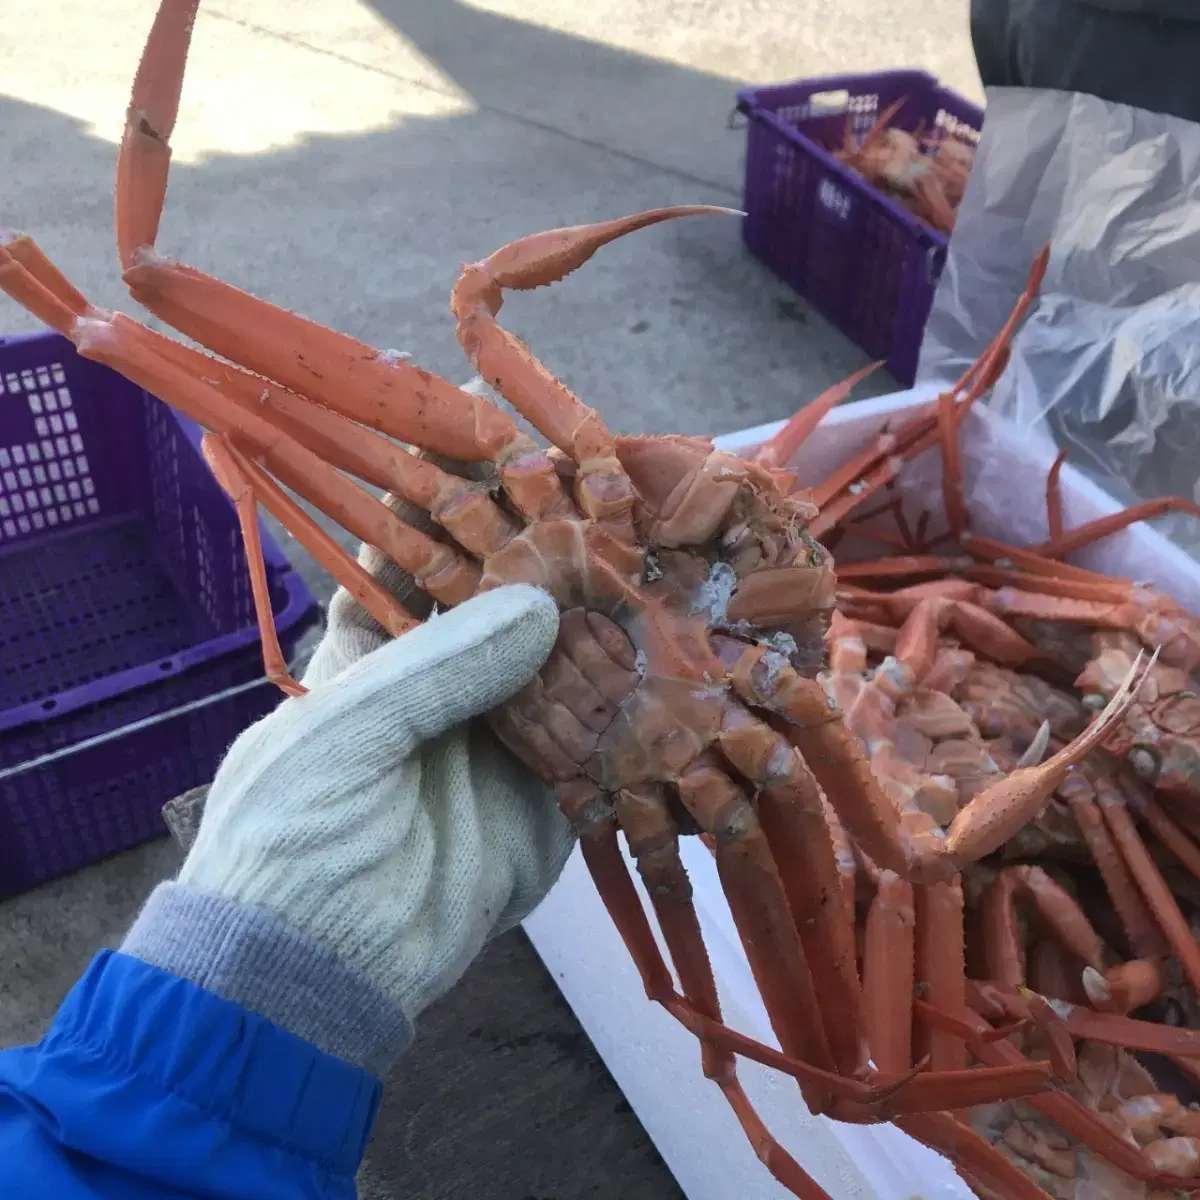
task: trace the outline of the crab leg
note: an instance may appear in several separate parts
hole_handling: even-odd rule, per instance
[[[585,779],[561,784],[554,789],[558,804],[577,834],[583,857],[599,894],[638,969],[648,999],[665,1004],[676,995],[670,973],[662,959],[655,939],[618,845],[614,814],[601,803],[599,789]]]
[[[1131,790],[1127,802],[1166,848],[1171,851],[1194,877],[1200,880],[1200,847],[1166,812],[1152,796]]]
[[[744,215],[736,210],[707,205],[684,205],[652,210],[596,224],[562,228],[532,234],[506,245],[481,262],[465,266],[454,288],[450,307],[459,323],[458,337],[484,378],[503,393],[541,433],[580,462],[597,454],[612,455],[613,440],[595,410],[587,406],[529,354],[514,336],[493,321],[503,302],[503,289],[528,290],[556,282],[587,262],[601,247],[627,234],[667,220],[693,215]]]
[[[880,432],[874,443],[812,488],[813,501],[822,509],[847,489],[864,498],[868,494],[864,489],[873,469],[877,469],[888,457],[905,460],[913,458],[939,441],[937,406],[939,401],[935,400],[930,409],[906,421],[894,432]],[[959,422],[975,398],[988,389],[978,384],[980,379],[988,380],[989,376],[979,374],[989,361],[990,348],[971,366],[949,394],[954,397],[970,386],[966,396],[955,405]]]
[[[152,343],[159,354],[197,377],[217,383],[226,396],[277,424],[327,462],[385,490],[393,491],[419,503],[414,491],[421,479],[408,483],[405,459],[417,462],[416,471],[432,466],[410,456],[384,437],[350,423],[335,414],[238,367],[202,353],[148,329],[139,328],[139,336]],[[18,234],[0,240],[0,245],[25,272],[76,317],[102,316],[26,235]],[[55,311],[54,326],[70,337],[74,328],[65,312]],[[28,285],[23,303],[30,307]],[[42,305],[51,303],[42,296]]]
[[[1163,1025],[1156,1022],[1142,1021],[1116,1014],[1094,1012],[1081,1006],[1058,1005],[1059,1013],[1069,1033],[1075,1038],[1098,1040],[1131,1050],[1169,1055],[1196,1056],[1200,1051],[1200,1031]]]
[[[837,1118],[869,1123],[885,1119],[892,1110],[907,1110],[907,1102],[903,1104],[896,1099],[914,1089],[913,1111],[927,1106],[930,1075],[921,1073],[920,1068],[912,1068],[900,1075],[873,1074],[869,1083],[822,1071],[712,1021],[695,1010],[681,996],[662,1001],[670,1014],[701,1040],[714,1042],[740,1056],[777,1070],[801,1082],[810,1082],[825,1086],[838,1100]],[[1017,1071],[1007,1068],[954,1073],[956,1086],[966,1074],[999,1081],[1005,1092],[1014,1089],[1024,1096],[1043,1089],[1050,1078],[1050,1067],[1045,1063],[1026,1063]]]
[[[82,355],[110,366],[215,432],[243,438],[268,460],[274,474],[365,543],[375,546],[416,578],[428,593],[448,604],[457,604],[475,592],[479,570],[453,551],[400,521],[380,502],[280,430],[228,404],[215,387],[193,377],[157,354],[139,335],[136,323],[118,313],[108,319],[84,318],[76,322],[73,336]]]
[[[901,1073],[912,1064],[912,1017],[910,1003],[914,980],[915,952],[915,917],[912,885],[893,872],[885,870],[881,873],[875,897],[868,912],[863,960],[863,1001],[868,1043],[874,1066],[886,1073]]]
[[[1028,274],[1026,284],[1004,324],[980,357],[967,372],[955,389],[956,394],[966,388],[966,394],[956,406],[955,419],[960,424],[975,401],[994,386],[1002,374],[1009,360],[1011,342],[1019,325],[1035,301],[1042,285],[1050,258],[1050,247],[1048,243],[1035,257]]]
[[[897,477],[905,462],[917,457],[936,444],[938,439],[938,429],[934,426],[915,439],[903,449],[887,456],[863,476],[859,482],[852,482],[846,491],[823,504],[816,500],[816,489],[814,489],[814,501],[820,505],[819,515],[809,524],[809,533],[815,538],[819,538],[838,524],[852,511]]]
[[[924,686],[929,690],[952,694],[964,682],[974,663],[976,656],[971,652],[954,645],[940,648],[935,657],[933,665],[924,682]]]
[[[920,994],[927,1003],[936,1008],[956,1012],[966,1009],[965,951],[963,914],[964,900],[960,879],[916,888],[916,963],[915,982]],[[930,1026],[915,1023],[916,1056],[928,1057],[931,1070],[937,1072],[963,1069],[966,1065],[965,1045],[961,1039]]]
[[[597,807],[598,788],[584,780],[557,787],[558,802],[579,833],[581,852],[599,894],[630,953],[649,998],[662,1004],[671,1014],[700,1039],[704,1048],[711,1044],[776,1066],[783,1059],[799,1081],[803,1074],[812,1088],[812,1078],[799,1064],[724,1027],[677,995],[618,846],[615,820]],[[703,1049],[704,1066],[718,1071],[717,1082],[759,1157],[772,1174],[801,1200],[831,1200],[828,1195],[771,1136],[758,1117],[724,1057]],[[691,956],[686,960],[698,969],[699,959]]]
[[[585,404],[494,319],[502,305],[504,289],[530,290],[559,280],[588,261],[597,250],[623,235],[678,217],[713,214],[742,215],[732,210],[704,204],[652,210],[610,221],[535,233],[506,245],[481,262],[465,266],[451,293],[451,310],[457,321],[457,338],[481,376],[516,408],[535,428],[576,462],[575,494],[582,509],[624,540],[633,542],[632,513],[635,497],[633,487],[617,456],[614,438],[597,412]]]
[[[948,1096],[958,1097],[965,1106],[996,1100],[1017,1099],[1044,1092],[1052,1077],[1050,1063],[1023,1061],[1017,1064],[943,1073],[939,1076],[910,1070],[899,1076],[876,1076],[870,1085],[829,1075],[829,1081],[848,1097],[838,1101],[834,1111],[835,1119],[867,1124],[894,1119],[899,1114],[923,1112],[946,1102]],[[715,1023],[690,1009],[683,1000],[665,1000],[665,1005],[680,1022],[702,1040],[712,1040],[738,1054],[801,1080],[814,1078],[822,1074],[785,1055]],[[980,1035],[968,1029],[967,1037],[980,1042]]]
[[[207,433],[202,438],[202,453],[216,480],[235,505],[245,550],[254,604],[262,645],[266,678],[291,697],[305,696],[308,690],[291,675],[276,631],[257,515],[257,502],[251,482],[235,458],[231,443],[223,437]]]
[[[1060,787],[1058,794],[1068,805],[1100,874],[1135,956],[1141,959],[1153,959],[1167,954],[1167,944],[1110,833],[1095,799],[1095,789],[1081,774],[1070,776]]]
[[[139,65],[118,162],[116,196],[117,240],[125,281],[132,295],[157,316],[218,354],[358,422],[439,455],[461,461],[496,461],[501,464],[537,453],[535,445],[510,418],[485,399],[468,394],[436,376],[366,344],[241,291],[195,269],[163,258],[153,248],[166,192],[171,138],[198,0],[162,0]],[[564,500],[549,462],[541,462],[536,494],[552,508]]]
[[[1057,1001],[1076,1003],[1087,1003],[1087,992],[1082,980],[1083,971],[1091,971],[1091,967],[1081,967],[1079,960],[1065,950],[1059,942],[1044,937],[1034,941],[1028,952],[1027,978],[1030,988],[1042,995]]]
[[[204,456],[220,485],[237,505],[266,655],[268,646],[282,660],[275,633],[255,509],[258,502],[271,513],[361,606],[393,636],[399,636],[420,623],[319,525],[305,521],[304,511],[255,463],[226,436],[205,434],[201,444]],[[268,660],[268,672],[273,664]]]
[[[1085,580],[1034,575],[1021,571],[986,565],[978,565],[964,568],[962,573],[968,578],[974,580],[990,589],[1014,587],[1048,595],[1091,600],[1113,604],[1125,602],[1131,598],[1133,589],[1122,583],[1095,583]]]
[[[832,708],[820,683],[800,676],[782,656],[765,657],[769,652],[762,646],[749,647],[733,638],[713,638],[714,648],[729,671],[734,691],[749,703],[780,715],[790,723],[787,738],[798,750],[856,844],[881,867],[907,878],[913,861],[918,857],[917,849],[900,826],[899,815],[874,776],[857,736],[846,726],[839,710]]]
[[[853,533],[892,547],[907,555],[917,555],[921,553],[919,540],[908,522],[901,497],[895,497],[858,516],[856,520],[842,525],[833,533],[840,534]],[[868,525],[870,520],[887,513],[892,515],[897,527],[895,532]]]
[[[914,1018],[929,1029],[953,1035],[967,1047],[998,1040],[1004,1040],[1034,1025],[1033,1019],[1021,1002],[1013,1006],[1021,1008],[1024,1015],[1012,1018],[1009,1024],[996,1028],[975,1026],[968,1018],[968,1009],[961,1009],[956,1013],[933,1005],[915,995],[913,1003]],[[1008,1019],[1012,1014],[989,993],[986,1007],[989,1015],[998,1020]],[[1064,1062],[1070,1069],[1065,1069],[1063,1063],[1054,1064],[1053,1077],[1068,1082],[1076,1070],[1069,1057]],[[976,985],[966,979],[964,990],[977,1005]],[[1048,1059],[1046,1065],[1049,1079],[1051,1068]],[[1068,1035],[1065,1042],[1068,1047],[1072,1045]]]
[[[911,668],[916,682],[920,683],[932,668],[941,634],[949,628],[969,647],[983,651],[996,663],[1016,667],[1042,656],[1039,650],[1000,619],[978,606],[965,601],[931,596],[920,601],[905,620],[897,640],[895,656]]]
[[[1126,864],[1193,987],[1200,990],[1200,949],[1179,906],[1142,841],[1121,795],[1111,785],[1098,788],[1098,801],[1105,820]]]
[[[1015,989],[992,983],[969,982],[968,986],[973,995],[973,1003],[979,1003],[990,1010],[999,1010],[1016,1017],[1031,1017],[1030,1002],[1049,1006],[1058,1024],[1069,1038],[1093,1040],[1131,1050],[1175,1056],[1194,1057],[1200,1049],[1200,1031],[1170,1026],[1117,1014],[1097,1013],[1086,1007],[1058,1001],[1049,1001],[1024,989]],[[1011,1044],[1006,1044],[997,1052],[979,1050],[979,1057],[1000,1061],[1016,1062],[1019,1054]],[[986,1023],[973,1015],[981,1027]]]
[[[865,1065],[859,1021],[859,988],[852,920],[847,920],[841,903],[842,891],[832,836],[823,809],[820,787],[798,752],[783,737],[732,703],[718,741],[723,754],[739,773],[762,788],[758,795],[758,815],[779,872],[814,984],[826,1034],[838,1073],[853,1076]]]
[[[967,1107],[991,1101],[1019,1098],[1044,1092],[1053,1081],[1067,1082],[1075,1072],[1072,1044],[1061,1022],[1047,1007],[1039,1023],[1063,1042],[1049,1060],[1035,1062],[1023,1059],[1013,1064],[931,1073],[918,1066],[897,1074],[872,1072],[868,1083],[823,1072],[716,1023],[689,1007],[686,1001],[678,998],[663,1001],[668,1010],[701,1040],[712,1041],[734,1053],[784,1073],[802,1082],[825,1083],[836,1099],[830,1116],[841,1121],[870,1124],[890,1120],[897,1114],[926,1111],[954,1103]],[[916,1001],[926,1019],[970,1045],[982,1045],[1011,1036],[1012,1029],[994,1030],[985,1025],[982,1031],[969,1022]],[[1016,1001],[1024,1009],[1025,1001]]]
[[[55,291],[51,290],[29,272],[25,268],[8,249],[4,242],[0,240],[0,288],[15,301],[44,323],[68,338],[72,338],[75,321],[75,314],[69,304]]]
[[[988,978],[998,983],[1015,987],[1024,984],[1025,972],[1021,949],[1022,944],[1015,903],[1019,898],[1031,901],[1041,919],[1064,949],[1098,972],[1103,970],[1103,948],[1100,938],[1075,900],[1039,866],[1024,865],[1003,868],[984,892],[980,908],[985,935],[983,941]]]
[[[123,276],[134,298],[161,319],[213,351],[364,425],[439,455],[459,461],[507,460],[535,448],[508,416],[481,397],[474,396],[421,369],[183,265],[167,261],[144,249]]]
[[[1147,500],[1110,515],[1086,523],[1056,537],[1052,532],[1050,540],[1036,547],[1037,552],[1049,558],[1061,558],[1136,523],[1172,513],[1184,513],[1200,518],[1200,506],[1177,496],[1165,496]]]
[[[964,579],[954,578],[933,580],[917,584],[889,593],[878,593],[853,585],[843,584],[840,579],[837,594],[839,602],[861,609],[868,608],[883,620],[885,628],[888,621],[903,623],[921,602],[927,599],[969,600],[978,595],[977,586]],[[898,636],[898,629],[893,632]]]
[[[988,595],[984,588],[993,589],[1012,587],[1035,593],[1116,604],[1133,599],[1133,588],[1121,582],[1101,582],[1101,576],[1090,579],[1060,577],[977,563],[972,558],[923,555],[897,555],[886,559],[844,564],[838,567],[839,582],[855,579],[891,579],[926,574],[933,574],[952,577],[952,581],[971,581],[983,586],[976,591],[963,588],[963,599],[974,596],[981,600]],[[894,598],[903,595],[904,591],[890,594]]]
[[[854,387],[880,367],[885,365],[884,359],[869,364],[842,381],[834,385],[802,408],[767,442],[754,454],[754,461],[768,467],[786,467],[801,446],[830,411],[848,398]]]
[[[664,791],[659,786],[618,792],[615,813],[645,884],[687,1001],[702,1015],[715,1022],[721,1023],[720,1003],[700,927],[692,902],[690,883],[678,853],[678,825],[671,816]],[[701,1043],[703,1070],[707,1077],[719,1080],[734,1076],[733,1055],[708,1040]]]
[[[887,625],[847,617],[841,611],[835,610],[831,617],[827,641],[829,645],[829,666],[831,671],[861,674],[867,670],[867,651],[885,655],[894,654],[900,631]]]
[[[1059,944],[1070,954],[1097,970],[1103,969],[1103,945],[1101,939],[1074,897],[1039,866],[1027,864],[1003,868],[997,877],[1012,881],[1011,900],[1026,899],[1032,903],[1042,921],[1053,933]]]
[[[936,402],[936,412],[942,461],[942,484],[943,504],[950,532],[957,538],[967,526],[967,512],[962,486],[962,473],[961,450],[958,438],[958,422],[954,398],[951,393],[941,393]]]
[[[1049,544],[1054,544],[1062,538],[1064,531],[1060,478],[1061,470],[1070,451],[1064,448],[1056,457],[1047,475],[1046,492],[1047,519],[1049,535]]]
[[[1023,955],[1023,944],[1017,922],[1017,914],[1011,897],[1016,885],[1012,878],[1000,875],[984,892],[980,909],[980,926],[983,969],[989,981],[1013,987],[1023,985],[1025,981],[1025,965]]]
[[[181,264],[162,259],[147,248],[140,251],[123,276],[133,297],[163,320],[215,352],[364,425],[447,458],[463,461],[505,460],[535,448],[506,415],[482,397],[474,396],[415,366]]]
[[[171,152],[169,142],[177,118],[186,61],[200,0],[161,0],[134,79],[118,163],[115,210],[115,225],[122,266],[129,267],[139,248],[155,244],[167,188]]]
[[[869,143],[875,140],[888,129],[893,119],[908,101],[908,96],[902,96],[884,109],[858,143],[854,142],[850,118],[848,113],[843,153],[851,155],[856,153]]]
[[[1028,547],[1019,547],[968,531],[961,536],[960,546],[963,551],[971,556],[994,564],[1007,563],[1020,570],[1061,579],[1072,579],[1100,584],[1121,585],[1130,593],[1134,588],[1131,580],[1111,576],[1082,567],[1052,559]]]
[[[923,555],[906,555],[893,555],[885,559],[846,563],[838,567],[838,581],[856,579],[899,578],[929,573],[947,574],[969,566],[969,560]]]
[[[853,846],[833,807],[822,791],[820,797],[822,809],[833,847],[836,867],[840,882],[846,923],[852,930],[855,918],[856,888],[858,865]]]
[[[684,771],[677,784],[682,801],[700,827],[714,839],[718,871],[749,962],[783,1052],[827,1071],[834,1065],[808,963],[788,905],[787,896],[765,836],[746,797],[727,775],[700,760]],[[806,1093],[806,1102],[815,1114],[828,1107],[828,1099]]]
[[[1010,618],[1026,618],[1096,625],[1102,627],[1122,629],[1130,627],[1131,622],[1126,612],[1127,605],[1021,591],[1015,588],[1002,588],[992,594],[987,601],[988,611]]]
[[[829,1194],[814,1181],[773,1137],[753,1107],[741,1086],[734,1080],[721,1080],[719,1085],[757,1156],[772,1175],[800,1200],[830,1200]]]
[[[87,300],[67,279],[28,235],[14,231],[1,231],[0,236],[0,250],[6,250],[13,260],[75,315],[84,315],[92,308]]]
[[[359,425],[296,394],[150,330],[138,327],[138,336],[152,343],[162,356],[198,378],[208,380],[239,407],[286,432],[326,462],[426,510],[468,551],[483,558],[504,546],[517,533],[518,525],[494,504],[483,489],[404,449],[375,431]]]
[[[863,452],[813,488],[813,500],[822,511],[816,528],[810,529],[814,537],[838,524],[846,514],[897,475],[901,461],[913,459],[940,440],[938,409],[942,402],[940,397],[927,412],[904,423],[895,434],[881,434],[874,446]],[[1035,299],[1049,260],[1049,247],[1045,247],[1033,262],[1025,288],[1001,330],[948,394],[954,399],[954,425],[960,424],[975,401],[995,384],[1007,361],[1007,347],[1018,325]]]
[[[828,1115],[832,1119],[854,1124],[872,1124],[895,1120],[906,1115],[938,1110],[952,1104],[966,1109],[976,1105],[1029,1097],[1046,1091],[1053,1080],[1048,1062],[1028,1062],[1000,1067],[974,1067],[969,1069],[936,1073],[923,1071],[919,1065],[902,1074],[872,1074],[869,1088],[859,1083],[860,1088],[878,1093],[873,1097],[838,1100]]]
[[[905,1115],[942,1109],[952,1105],[956,1108],[968,1109],[976,1105],[1024,1098],[1044,1092],[1051,1083],[1051,1071],[1047,1063],[1031,1063],[1000,1067],[976,1067],[938,1072],[926,1071],[913,1075],[892,1095],[869,1105],[869,1116],[875,1120],[892,1120]],[[857,1114],[850,1103],[839,1103],[831,1115],[835,1119],[854,1121]]]
[[[767,651],[725,639],[714,639],[714,647],[729,670],[734,688],[745,700],[781,715],[792,724],[787,737],[797,747],[846,826],[867,855],[881,867],[918,882],[946,881],[965,864],[992,852],[1016,833],[1063,780],[1070,768],[1100,742],[1133,701],[1132,681],[1142,667],[1140,658],[1123,685],[1089,729],[1041,765],[1021,767],[981,792],[958,814],[945,836],[910,837],[901,827],[899,814],[875,779],[858,737],[847,728],[838,711],[832,710],[820,684],[800,677],[787,663],[765,658]]]
[[[894,507],[893,511],[894,519],[907,552],[912,553],[921,553],[923,535],[916,532],[912,529],[905,513],[903,497],[897,496],[894,502]]]
[[[896,432],[880,432],[874,443],[811,488],[813,502],[823,509],[844,491],[857,487],[873,469],[889,456],[906,455],[913,445],[928,435],[934,424],[934,419],[926,413],[904,422]]]
[[[1069,1082],[1076,1078],[1078,1065],[1073,1041],[1066,1025],[1053,1004],[1042,995],[1020,987],[1017,992],[1026,1014],[1043,1039],[1044,1047],[1055,1078],[1058,1082]],[[988,1036],[984,1041],[988,1047],[994,1043],[1005,1043],[1012,1049],[1012,1042],[1006,1038]],[[968,1019],[974,1021],[977,1015],[968,1008]],[[1018,1061],[1006,1055],[1009,1061]],[[985,1031],[992,1035],[997,1031]],[[987,1057],[983,1054],[978,1054],[982,1059]]]

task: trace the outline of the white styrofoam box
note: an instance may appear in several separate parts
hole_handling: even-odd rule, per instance
[[[689,1200],[784,1200],[789,1195],[758,1161],[716,1085],[702,1078],[697,1040],[645,996],[639,977],[576,852],[550,896],[525,923],[527,934]],[[948,1163],[889,1125],[853,1126],[809,1116],[793,1080],[741,1059],[738,1073],[771,1132],[836,1200],[971,1200]],[[1044,481],[1055,451],[976,409],[963,424],[963,467],[973,530],[1022,546],[1046,537]],[[710,853],[696,838],[686,838],[681,847],[728,1025],[766,1044],[777,1046],[739,941]],[[802,481],[820,479],[872,442],[886,421],[894,425],[910,416],[935,393],[928,387],[835,408],[791,463]],[[1150,579],[1194,609],[1200,609],[1200,565],[1142,524],[1078,556],[1079,563],[1128,578]],[[1118,510],[1118,503],[1067,464],[1060,475],[1066,528]],[[933,451],[905,472],[905,493],[936,514],[941,512],[939,459]],[[719,448],[745,453],[769,438],[782,422],[717,438]]]

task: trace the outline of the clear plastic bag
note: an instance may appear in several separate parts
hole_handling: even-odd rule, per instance
[[[1200,503],[1200,125],[1071,93],[1016,89],[991,89],[982,138],[927,327],[918,372],[919,383],[956,379],[997,331],[1024,285],[1029,266],[1042,246],[1051,243],[1051,257],[1039,302],[1015,340],[1009,368],[986,403],[1032,438],[1050,440],[1069,451],[1069,460],[1124,503],[1170,493]],[[1174,514],[1158,523],[1159,531],[1200,558],[1200,519]]]

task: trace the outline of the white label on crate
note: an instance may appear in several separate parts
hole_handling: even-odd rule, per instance
[[[852,198],[830,179],[825,177],[819,184],[817,194],[818,202],[829,214],[844,222],[849,219],[852,205]]]

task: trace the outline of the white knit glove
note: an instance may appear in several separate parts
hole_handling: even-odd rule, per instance
[[[502,747],[483,723],[463,724],[518,692],[545,662],[557,634],[557,609],[548,595],[521,585],[489,592],[391,641],[343,590],[332,601],[328,630],[304,679],[311,694],[287,701],[237,740],[215,778],[195,845],[182,868],[178,883],[269,912],[326,948],[400,1007],[410,1021],[456,981],[489,938],[520,923],[553,884],[573,845],[568,826],[549,792]]]

